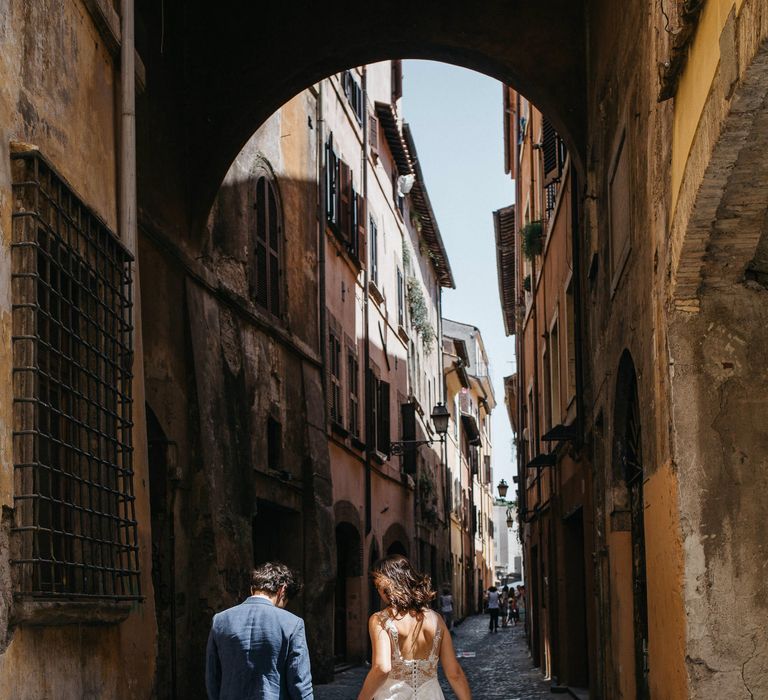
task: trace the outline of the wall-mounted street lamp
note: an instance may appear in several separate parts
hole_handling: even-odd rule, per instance
[[[444,443],[448,429],[450,418],[450,413],[442,402],[438,402],[432,410],[431,417],[434,430],[440,440],[433,438],[422,440],[408,440],[392,441],[390,445],[390,456],[404,454],[406,451],[414,449],[422,445],[431,444],[437,441]]]
[[[513,514],[514,502],[506,501],[506,496],[508,492],[509,486],[505,479],[502,478],[497,485],[497,489],[499,494],[500,500],[507,506],[506,515],[507,513],[506,521],[507,527],[511,529],[515,523],[515,518]]]

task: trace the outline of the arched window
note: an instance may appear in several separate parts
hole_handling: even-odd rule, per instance
[[[281,213],[273,181],[266,174],[257,178],[254,209],[256,223],[253,227],[252,260],[252,293],[255,301],[274,315],[280,317],[282,310],[282,293],[283,257]]]

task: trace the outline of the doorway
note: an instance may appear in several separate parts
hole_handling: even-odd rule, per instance
[[[616,389],[614,429],[614,477],[626,488],[631,546],[633,630],[636,700],[648,700],[650,696],[648,680],[648,663],[647,581],[645,553],[643,484],[644,478],[641,426],[637,379],[633,361],[628,351],[624,351],[620,361]]]
[[[566,647],[564,651],[566,678],[569,685],[582,688],[589,688],[589,671],[587,625],[586,573],[585,566],[583,509],[579,508],[576,512],[565,519],[563,528],[565,567],[565,599],[567,615]]]
[[[174,700],[177,696],[177,677],[175,561],[175,484],[169,477],[169,452],[172,446],[152,408],[147,403],[145,407],[146,413],[150,499],[152,572],[157,628],[157,667],[155,683],[156,696]]]
[[[347,631],[350,621],[350,614],[355,611],[351,608],[359,598],[355,593],[353,583],[353,579],[358,578],[362,575],[362,562],[361,539],[358,530],[351,523],[341,522],[336,527],[337,572],[335,590],[334,623],[334,655],[336,663],[350,660],[350,636]]]

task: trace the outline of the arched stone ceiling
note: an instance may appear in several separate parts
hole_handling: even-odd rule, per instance
[[[137,46],[147,68],[147,88],[140,101],[138,114],[140,199],[154,211],[158,206],[174,208],[169,199],[185,199],[190,224],[201,222],[231,161],[253,132],[281,105],[312,83],[345,68],[391,58],[416,58],[443,61],[476,70],[513,85],[543,110],[561,132],[578,161],[583,161],[585,138],[584,12],[582,0],[551,0],[545,3],[522,0],[471,2],[452,0],[423,0],[409,3],[290,0],[170,3],[166,0],[138,0]],[[168,180],[172,171],[182,174],[179,182]]]

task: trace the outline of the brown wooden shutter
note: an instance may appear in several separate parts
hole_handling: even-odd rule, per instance
[[[353,194],[352,189],[352,175],[350,167],[343,161],[339,161],[339,214],[339,234],[349,246],[351,242]]]
[[[402,96],[402,60],[393,60],[391,64],[392,68],[392,91],[391,95],[393,103]]]
[[[390,383],[380,380],[378,388],[378,397],[379,429],[377,432],[377,449],[381,452],[387,454],[390,449]]]
[[[415,404],[410,402],[401,403],[402,437],[403,440],[416,440],[416,415]],[[413,446],[406,448],[403,453],[403,469],[406,474],[415,474],[417,470],[417,448]]]
[[[357,226],[356,230],[357,242],[357,257],[362,267],[365,267],[367,262],[367,246],[366,223],[366,200],[362,195],[358,195],[356,199],[356,222]]]
[[[339,160],[333,148],[333,136],[331,134],[326,145],[325,181],[326,189],[325,197],[326,201],[326,219],[328,224],[335,229],[338,225],[339,217],[338,205],[339,195],[338,189],[339,181]]]
[[[378,155],[379,149],[379,119],[374,115],[369,113],[368,132],[368,142],[373,155]]]
[[[366,442],[369,449],[375,449],[377,444],[377,434],[379,425],[378,416],[378,379],[375,374],[373,369],[369,368],[366,372],[366,393],[365,397],[366,411]]]
[[[547,118],[543,118],[542,131],[542,149],[544,176],[544,187],[560,179],[562,163],[560,161],[559,137],[556,131]]]

